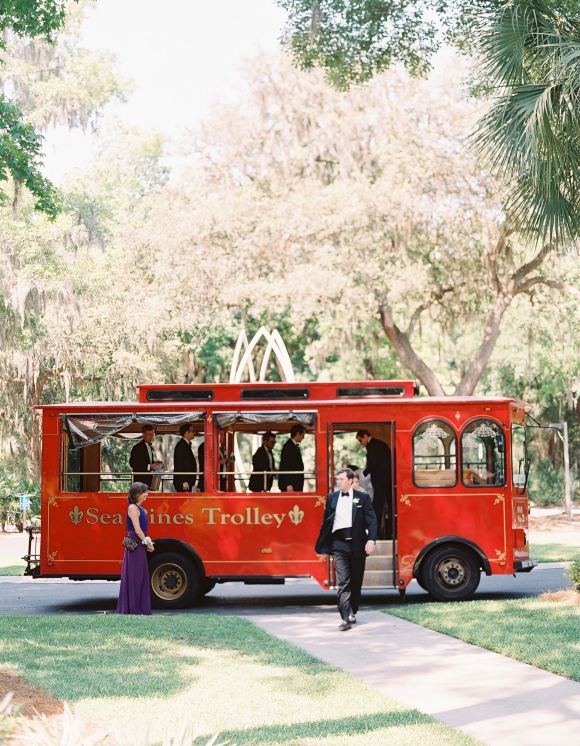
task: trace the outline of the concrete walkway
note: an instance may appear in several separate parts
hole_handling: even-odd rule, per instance
[[[489,746],[513,746],[518,743],[527,746],[578,746],[580,742],[580,683],[516,661],[378,611],[359,612],[357,625],[344,634],[338,631],[337,612],[321,611],[314,613],[289,613],[273,615],[247,615],[253,622],[269,633],[296,645],[317,657],[346,671],[397,700],[432,716],[477,738]]]

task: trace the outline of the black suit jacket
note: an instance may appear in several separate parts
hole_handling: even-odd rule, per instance
[[[284,445],[282,450],[279,471],[304,471],[304,465],[299,446],[290,438]],[[304,478],[303,474],[280,474],[278,478],[279,489],[284,492],[289,485],[296,491],[303,491],[304,483]]]
[[[135,473],[134,475],[135,481],[144,483],[151,488],[153,474],[147,469],[152,462],[149,456],[149,451],[145,441],[141,440],[132,448],[129,463],[131,468]]]
[[[273,454],[272,455],[272,468],[270,465],[267,450],[263,444],[254,453],[252,460],[252,468],[254,472],[273,471],[275,464]],[[249,489],[254,492],[261,492],[265,491],[264,486],[264,474],[252,474],[249,481]],[[273,483],[274,476],[269,474],[266,478],[266,491],[270,491]]]
[[[183,483],[188,482],[190,491],[195,484],[197,480],[195,473],[197,470],[197,463],[190,444],[182,437],[175,447],[174,452],[174,472],[187,472],[184,474],[174,474],[173,483],[177,491],[183,491]]]
[[[361,558],[366,556],[365,546],[368,540],[376,541],[377,535],[377,520],[370,496],[366,493],[354,489],[353,494],[352,552],[355,557]],[[340,491],[330,493],[327,497],[320,533],[314,550],[319,554],[331,554],[332,530]]]
[[[367,477],[370,473],[373,488],[390,487],[391,483],[391,452],[389,447],[385,442],[373,437],[368,443],[366,447],[367,453],[367,465],[363,473]]]

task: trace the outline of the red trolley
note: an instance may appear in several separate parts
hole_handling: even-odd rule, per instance
[[[413,577],[438,600],[460,600],[474,595],[482,572],[491,575],[530,571],[538,562],[529,557],[526,435],[525,420],[529,405],[510,398],[420,397],[413,381],[161,385],[139,386],[139,402],[72,403],[42,406],[42,466],[41,529],[32,529],[27,572],[35,577],[68,577],[74,579],[119,579],[122,560],[127,488],[140,477],[129,469],[129,453],[145,423],[155,426],[154,449],[164,466],[146,503],[155,550],[149,557],[152,601],[159,608],[181,608],[222,582],[279,583],[290,577],[313,577],[324,588],[334,587],[332,561],[314,552],[326,494],[334,488],[334,472],[348,464],[364,466],[364,451],[354,438],[361,428],[389,444],[392,462],[391,513],[394,519],[393,538],[383,535],[367,564],[363,588],[397,588],[403,594]],[[248,492],[247,487],[252,454],[266,430],[277,435],[280,445],[297,422],[307,430],[302,446],[305,465],[304,491]],[[204,491],[177,493],[172,483],[172,453],[182,423],[192,423],[195,430],[194,452],[199,454],[197,477]]]

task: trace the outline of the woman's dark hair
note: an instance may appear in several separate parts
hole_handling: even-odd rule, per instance
[[[141,495],[149,490],[149,487],[145,484],[141,482],[136,482],[131,485],[129,490],[127,498],[129,504],[137,504],[138,500]]]

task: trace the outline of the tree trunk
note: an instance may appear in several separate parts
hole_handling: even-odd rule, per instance
[[[495,301],[487,315],[483,339],[467,371],[462,378],[455,391],[455,396],[468,396],[472,395],[493,352],[499,336],[501,320],[513,297],[502,293]]]
[[[410,342],[409,335],[401,331],[394,322],[391,311],[384,303],[379,310],[383,328],[388,338],[402,362],[406,365],[425,387],[430,396],[445,396],[444,390],[433,372],[417,354],[413,349]]]

